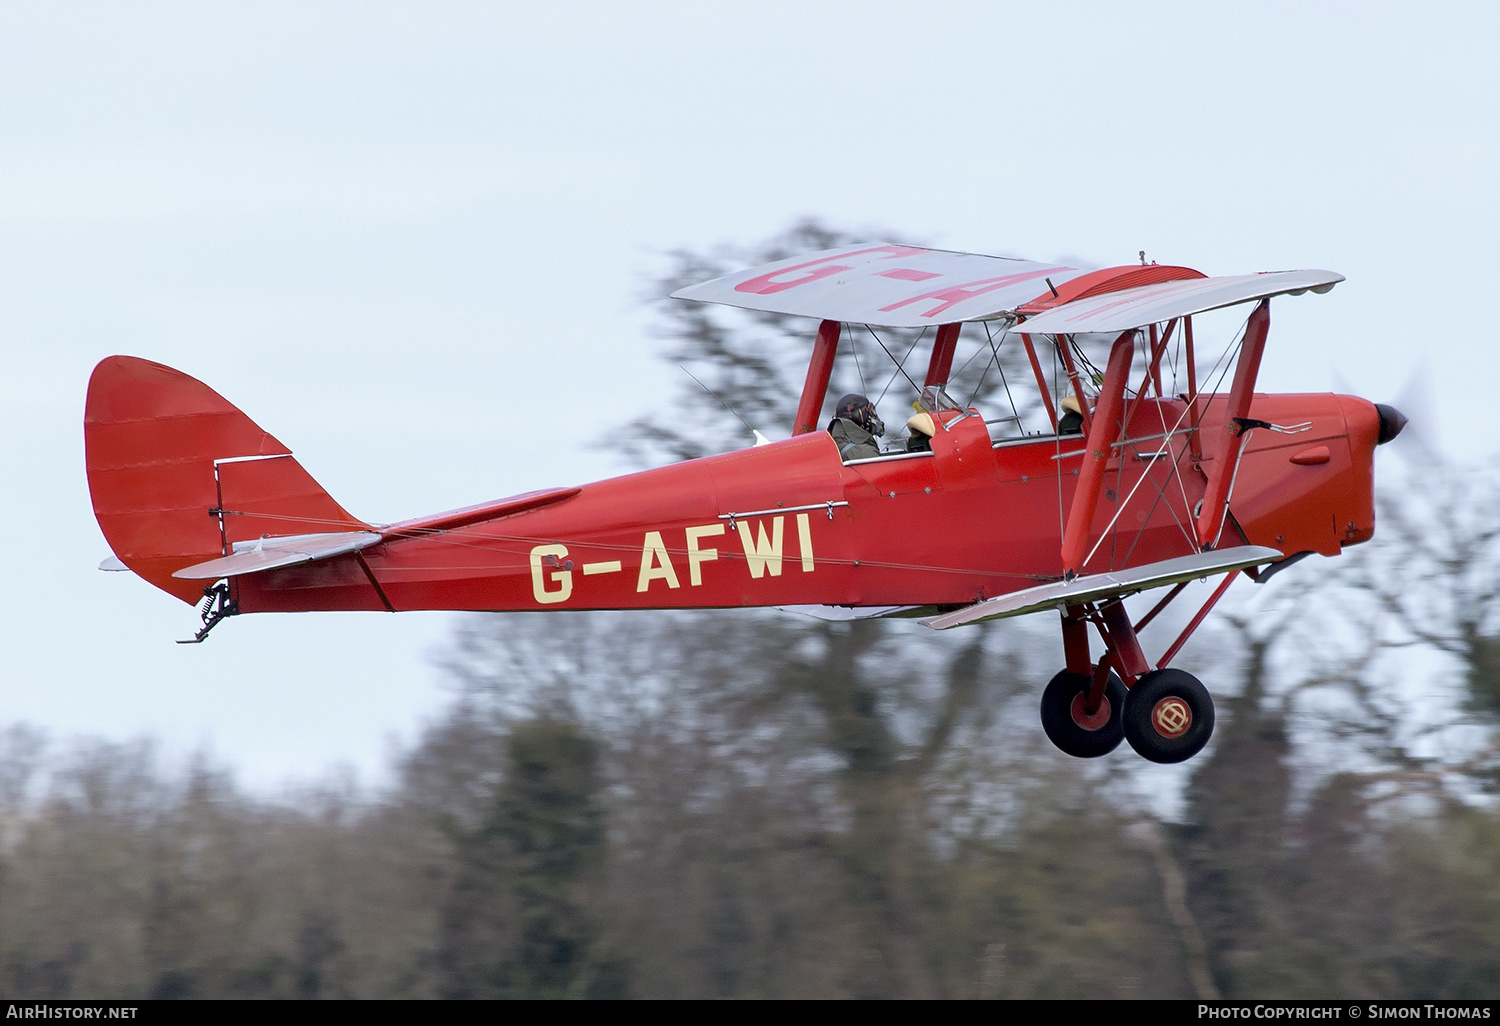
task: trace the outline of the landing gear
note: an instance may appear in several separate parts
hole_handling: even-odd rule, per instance
[[[1196,754],[1204,747],[1212,734],[1214,723],[1214,707],[1208,691],[1198,679],[1181,670],[1167,668],[1150,672],[1141,677],[1130,691],[1124,710],[1123,725],[1124,736],[1134,750],[1149,761],[1166,764],[1182,762]]]
[[[1064,753],[1081,758],[1093,758],[1107,754],[1118,746],[1123,737],[1123,715],[1127,702],[1127,691],[1119,677],[1111,671],[1098,710],[1091,715],[1086,711],[1086,702],[1092,681],[1090,676],[1064,670],[1055,675],[1044,691],[1041,702],[1041,722],[1047,737]]]
[[[1043,693],[1041,715],[1045,733],[1060,750],[1078,757],[1098,757],[1116,748],[1122,736],[1139,755],[1152,762],[1170,764],[1185,761],[1203,749],[1214,730],[1214,706],[1206,688],[1191,674],[1166,666],[1236,577],[1231,571],[1152,669],[1137,639],[1137,632],[1156,617],[1187,584],[1180,583],[1138,622],[1132,622],[1120,598],[1064,606],[1061,625],[1067,667],[1053,678]],[[1092,658],[1087,627],[1092,623],[1107,649],[1097,662]],[[1093,687],[1102,687],[1104,693],[1092,692],[1099,705],[1092,715],[1085,710]]]
[[[1212,735],[1215,717],[1212,699],[1203,684],[1185,671],[1168,668],[1145,673],[1128,692],[1118,675],[1110,672],[1101,704],[1093,716],[1086,712],[1086,701],[1092,678],[1064,670],[1055,675],[1042,694],[1041,719],[1045,734],[1060,751],[1079,758],[1096,758],[1116,749],[1123,737],[1140,756],[1159,764],[1183,762],[1200,752]]]
[[[228,617],[238,614],[238,606],[232,597],[228,580],[222,580],[203,590],[204,600],[199,608],[200,618],[204,626],[197,631],[192,639],[178,640],[177,644],[195,644],[202,643],[214,627]]]

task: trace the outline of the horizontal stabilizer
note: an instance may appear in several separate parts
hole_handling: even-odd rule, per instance
[[[1033,334],[1062,334],[1116,332],[1281,294],[1325,293],[1345,277],[1326,270],[1299,270],[1181,280],[1150,284],[1080,299],[1057,306],[1017,325],[1015,331]]]
[[[1033,612],[1128,595],[1219,573],[1234,571],[1283,559],[1283,552],[1265,546],[1241,546],[1170,559],[1121,570],[1079,577],[1071,581],[1060,581],[1022,590],[922,620],[923,625],[938,630],[994,619],[1018,616]]]
[[[359,551],[383,540],[380,534],[361,531],[303,535],[261,539],[254,542],[236,542],[233,554],[193,565],[174,572],[173,577],[191,580],[214,580],[320,560]]]

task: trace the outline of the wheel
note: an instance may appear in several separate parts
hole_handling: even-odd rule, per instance
[[[1127,703],[1127,692],[1120,678],[1111,671],[1107,682],[1103,699],[1097,712],[1091,717],[1084,710],[1085,700],[1092,681],[1089,675],[1075,674],[1064,670],[1055,675],[1044,690],[1041,701],[1041,721],[1045,733],[1055,746],[1066,754],[1081,758],[1093,758],[1107,754],[1118,746],[1123,736],[1122,715]]]
[[[1214,727],[1214,706],[1208,691],[1197,678],[1181,670],[1169,668],[1146,673],[1133,687],[1126,702],[1123,719],[1124,736],[1134,750],[1149,761],[1165,764],[1183,762],[1197,754],[1208,742]]]

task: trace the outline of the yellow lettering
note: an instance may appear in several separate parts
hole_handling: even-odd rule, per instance
[[[652,531],[645,534],[637,588],[638,593],[646,592],[651,580],[664,579],[670,588],[675,589],[679,587],[679,582],[659,531]]]
[[[549,575],[544,569],[544,561],[548,556],[553,557],[554,566],[568,555],[568,548],[559,544],[547,544],[534,547],[530,553],[530,563],[534,597],[539,604],[553,604],[566,601],[571,595],[573,580],[572,571],[566,568],[553,570]],[[557,590],[548,590],[547,581],[549,577],[552,582],[558,585]]]
[[[714,548],[699,548],[699,538],[723,535],[725,531],[725,525],[721,522],[711,525],[688,527],[686,533],[687,554],[689,565],[690,584],[694,586],[702,585],[701,563],[718,560],[718,550]]]
[[[746,560],[753,578],[760,579],[768,568],[772,577],[781,576],[782,566],[784,516],[773,517],[771,538],[768,543],[763,521],[758,524],[758,538],[752,540],[750,525],[744,521],[740,521],[737,526]]]
[[[797,515],[797,522],[801,560],[801,568],[803,572],[812,572],[814,568],[814,559],[811,538],[809,514],[804,512]]]

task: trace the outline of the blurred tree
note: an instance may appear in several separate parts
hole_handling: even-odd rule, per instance
[[[1418,643],[1453,657],[1461,669],[1466,708],[1493,727],[1500,727],[1500,572],[1500,463],[1483,468],[1418,468],[1390,494],[1402,497],[1381,503],[1382,524],[1391,539],[1377,550],[1386,558],[1369,560],[1364,567],[1363,588],[1381,597],[1385,607],[1395,615],[1395,635],[1387,644]],[[1483,758],[1500,754],[1500,743],[1492,742],[1474,765],[1485,764],[1493,772],[1497,767]]]
[[[1316,664],[1297,685],[1301,690],[1335,691],[1344,699],[1331,731],[1336,739],[1374,759],[1380,770],[1363,774],[1366,780],[1386,784],[1388,794],[1421,790],[1444,802],[1476,788],[1500,793],[1500,545],[1500,464],[1475,467],[1416,466],[1392,480],[1380,503],[1380,528],[1374,540],[1346,554],[1311,600],[1326,606],[1330,628],[1308,646]]]
[[[1206,944],[1206,955],[1216,989],[1225,997],[1264,994],[1265,963],[1286,957],[1288,937],[1284,936],[1285,826],[1292,790],[1291,744],[1284,707],[1274,700],[1271,655],[1278,640],[1284,638],[1285,616],[1271,620],[1234,615],[1225,618],[1243,655],[1239,693],[1218,700],[1221,711],[1212,748],[1196,761],[1186,797],[1186,823],[1175,832],[1186,877],[1188,901]]]
[[[624,963],[604,953],[587,890],[590,875],[600,868],[606,848],[599,800],[598,743],[575,723],[549,717],[513,724],[508,741],[508,773],[484,822],[458,839],[457,871],[444,920],[441,954],[449,997],[619,997],[625,993]]]

